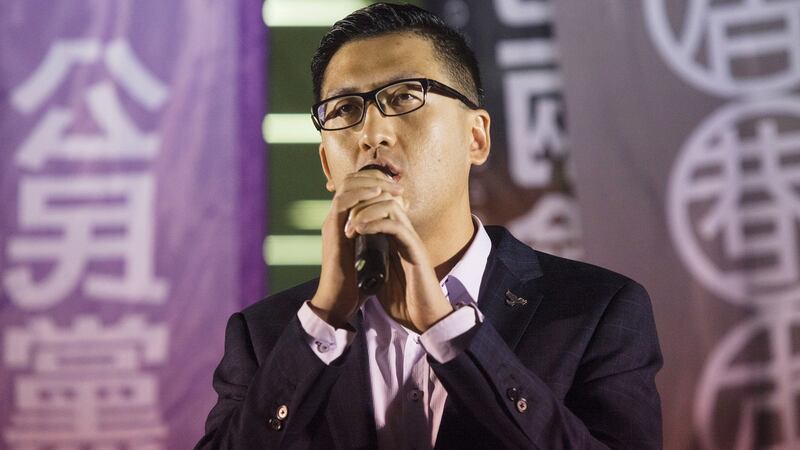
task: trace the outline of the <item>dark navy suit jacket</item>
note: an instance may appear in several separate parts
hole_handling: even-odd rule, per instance
[[[443,365],[428,357],[432,368],[448,393],[435,448],[518,448],[555,449],[625,448],[641,450],[661,447],[661,409],[654,378],[662,363],[650,301],[646,291],[634,281],[604,269],[538,252],[518,241],[503,228],[487,226],[492,246],[477,302],[486,319],[474,331],[465,352]],[[214,375],[213,386],[220,397],[207,418],[206,433],[196,448],[254,449],[323,448],[355,449],[376,447],[377,439],[372,409],[366,346],[359,316],[351,322],[358,332],[349,349],[329,367],[320,361],[307,344],[296,314],[303,302],[314,295],[316,280],[269,297],[232,316],[228,322],[224,355]],[[527,301],[507,301],[509,291]],[[518,407],[519,398],[527,400],[527,409]]]

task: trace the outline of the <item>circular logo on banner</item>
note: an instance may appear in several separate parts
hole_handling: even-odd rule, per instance
[[[800,334],[800,314],[793,296],[777,301],[775,306],[738,325],[723,338],[710,356],[700,381],[694,405],[694,418],[701,448],[710,450],[763,448],[776,449],[797,449],[800,444],[800,432],[796,424],[800,415],[797,380],[792,370],[800,364],[800,356],[791,341],[791,337]]]
[[[671,235],[681,257],[694,276],[713,292],[725,299],[742,304],[770,304],[775,296],[800,291],[800,256],[798,250],[798,228],[800,224],[800,98],[785,97],[730,104],[715,112],[695,130],[679,154],[669,181],[667,212]]]
[[[800,2],[793,0],[731,0],[723,2],[708,0],[645,0],[644,11],[648,30],[664,60],[682,77],[701,90],[723,96],[735,96],[790,88],[800,81],[800,10]]]

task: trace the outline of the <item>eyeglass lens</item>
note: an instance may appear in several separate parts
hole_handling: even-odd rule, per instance
[[[404,114],[419,108],[424,104],[424,87],[420,82],[414,81],[396,83],[386,87],[375,93],[376,104],[385,116],[392,116]],[[365,107],[365,100],[363,96],[354,95],[332,99],[323,103],[317,108],[317,116],[324,128],[329,129],[338,129],[353,126],[362,120]]]

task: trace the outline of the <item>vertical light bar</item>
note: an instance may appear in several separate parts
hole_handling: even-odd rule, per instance
[[[270,235],[264,240],[263,249],[263,253],[266,263],[271,266],[309,266],[321,264],[321,256],[322,240],[320,235]]]
[[[312,123],[310,112],[306,114],[267,114],[262,123],[262,134],[265,141],[274,144],[318,144],[320,141],[320,135]]]
[[[360,0],[266,0],[263,5],[262,16],[265,24],[270,27],[311,27],[316,26],[327,27],[356,10],[368,5],[370,1]]]

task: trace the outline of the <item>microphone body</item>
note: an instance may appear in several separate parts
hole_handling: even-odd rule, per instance
[[[388,269],[389,265],[388,258],[389,245],[388,238],[385,234],[374,234],[372,235],[359,235],[355,237],[355,266],[357,278],[357,284],[360,291],[363,295],[373,295],[377,293],[388,278]]]
[[[374,295],[379,291],[388,278],[388,269],[389,265],[388,258],[389,244],[388,237],[384,234],[374,234],[372,235],[359,235],[355,237],[355,261],[354,265],[356,270],[357,285],[362,295]],[[358,171],[373,170],[379,170],[391,178],[391,173],[387,173],[387,167],[374,163],[363,167]]]

